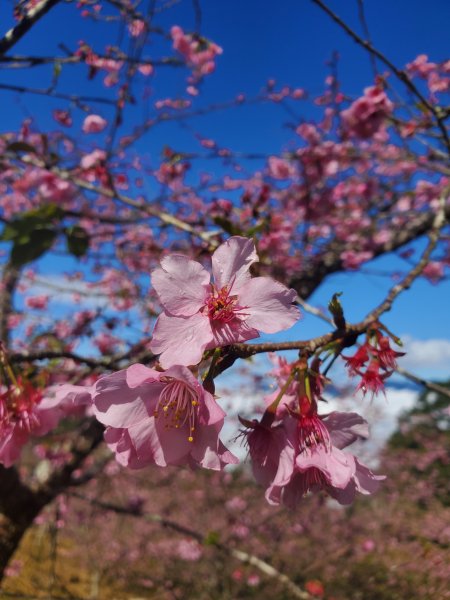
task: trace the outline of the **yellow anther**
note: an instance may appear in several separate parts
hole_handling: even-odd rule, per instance
[[[188,439],[189,442],[193,442],[193,437],[191,436],[189,436]]]

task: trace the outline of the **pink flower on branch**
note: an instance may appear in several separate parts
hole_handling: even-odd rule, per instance
[[[82,129],[84,133],[98,133],[104,130],[107,125],[107,121],[99,115],[91,114],[86,117],[83,122]]]
[[[293,508],[309,492],[318,492],[323,490],[342,504],[352,503],[356,493],[369,494],[374,492],[384,477],[375,475],[351,454],[342,450],[358,439],[366,439],[369,434],[367,422],[357,414],[334,412],[322,416],[318,414],[317,403],[322,394],[323,378],[319,371],[320,363],[317,358],[312,361],[310,370],[302,361],[292,364],[289,376],[287,376],[287,365],[283,363],[277,373],[281,388],[265,402],[270,403],[260,422],[240,419],[247,429],[243,433],[246,438],[252,463],[253,472],[257,481],[266,488],[266,498],[270,504],[284,504]]]
[[[382,88],[377,86],[374,86],[364,89],[364,95],[353,102],[350,107],[341,113],[343,127],[346,134],[351,135],[363,139],[368,139],[378,132],[387,118],[391,115],[394,107]]]
[[[129,368],[98,379],[95,386],[94,397],[94,411],[98,420],[106,426],[105,440],[110,449],[115,452],[117,461],[124,466],[140,468],[153,463],[159,466],[184,465],[219,470],[229,463],[236,463],[237,459],[225,447],[218,437],[224,422],[225,413],[218,405],[211,394],[207,392],[187,367],[175,366],[163,373],[136,363]]]
[[[270,504],[278,505],[282,503],[294,509],[308,492],[325,491],[341,504],[350,504],[357,493],[370,494],[378,490],[379,482],[385,477],[375,475],[354,456],[342,449],[359,439],[368,437],[367,421],[355,413],[346,413],[334,412],[321,417],[314,410],[309,414],[291,413],[279,421],[274,421],[270,426],[264,425],[264,417],[260,424],[254,421],[246,435],[254,474],[257,481],[266,487],[266,498]]]
[[[201,264],[182,255],[170,254],[161,260],[161,267],[152,272],[152,284],[158,295],[164,311],[157,320],[150,349],[160,355],[160,363],[165,369],[175,365],[192,365],[200,362],[204,351],[259,337],[259,332],[273,333],[290,328],[300,317],[298,308],[292,305],[297,292],[267,277],[250,277],[250,266],[258,260],[253,240],[236,236],[230,238],[215,251],[212,257],[212,268],[214,283],[210,283],[210,275]]]
[[[89,388],[67,384],[60,386],[54,386],[46,390],[37,389],[29,382],[23,381],[19,376],[14,384],[0,386],[0,463],[7,467],[12,466],[19,458],[23,447],[28,441],[31,436],[42,436],[54,429],[64,416],[90,404],[90,397]]]

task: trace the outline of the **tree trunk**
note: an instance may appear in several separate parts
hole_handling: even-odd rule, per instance
[[[14,467],[6,469],[0,465],[0,488],[1,492],[0,501],[0,582],[3,577],[6,566],[17,548],[25,532],[31,525],[43,506],[42,502],[43,498],[24,485],[20,480],[17,470]]]

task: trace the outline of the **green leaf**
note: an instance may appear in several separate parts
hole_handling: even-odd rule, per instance
[[[86,230],[79,226],[73,226],[66,229],[65,231],[68,251],[73,255],[79,258],[85,255],[89,247],[90,239],[89,235]]]
[[[57,204],[45,204],[36,209],[31,210],[23,213],[18,217],[9,222],[5,227],[0,237],[1,241],[9,241],[14,240],[22,244],[26,243],[30,240],[30,235],[33,231],[41,229],[52,229],[50,226],[56,221],[60,220],[65,213]]]
[[[227,233],[231,235],[235,235],[244,236],[244,231],[236,224],[235,224],[226,218],[220,216],[216,216],[213,220],[215,224],[219,226]]]
[[[216,545],[219,543],[220,539],[219,533],[216,531],[211,531],[206,534],[203,544],[208,545]]]
[[[333,317],[333,321],[338,329],[345,329],[346,323],[342,306],[339,300],[339,297],[342,296],[342,292],[333,294],[332,298],[328,304],[328,308]]]
[[[12,264],[19,267],[24,265],[37,259],[51,248],[57,236],[57,232],[52,229],[41,228],[30,232],[27,241],[23,241],[27,238],[15,239],[10,256]]]

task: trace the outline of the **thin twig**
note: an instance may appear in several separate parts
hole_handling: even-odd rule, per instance
[[[425,379],[414,374],[406,370],[401,367],[397,367],[395,370],[396,372],[410,380],[430,390],[438,393],[445,396],[450,399],[450,389],[438,384]]]
[[[59,0],[42,0],[32,8],[28,9],[27,13],[15,27],[6,32],[2,39],[0,39],[0,55],[1,55],[7,52],[28,32],[31,27],[53,7],[61,1]]]
[[[325,12],[358,44],[371,54],[376,57],[390,69],[401,82],[405,85],[430,113],[434,118],[438,127],[442,134],[444,142],[450,155],[450,140],[448,132],[438,110],[431,104],[414,84],[406,72],[396,67],[394,63],[368,41],[362,38],[344,21],[335,13],[321,0],[310,0],[317,5]]]

